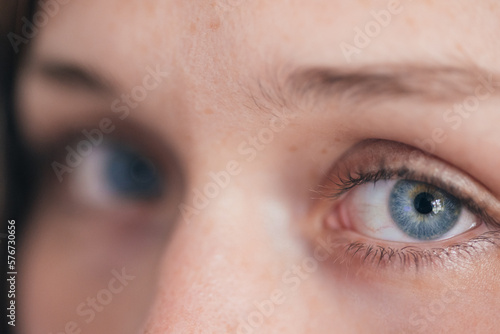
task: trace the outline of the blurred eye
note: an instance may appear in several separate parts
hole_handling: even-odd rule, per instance
[[[72,193],[85,202],[102,206],[125,201],[131,201],[150,202],[161,198],[166,191],[165,178],[165,172],[151,159],[145,156],[138,151],[122,144],[106,143],[94,149],[75,170],[71,176],[71,184],[70,189]]]
[[[408,180],[380,180],[376,182],[369,182],[355,187],[347,195],[340,207],[343,224],[360,233],[373,238],[399,242],[441,240],[453,237],[480,225],[479,219],[463,206],[460,200],[443,190],[433,185],[421,182]]]

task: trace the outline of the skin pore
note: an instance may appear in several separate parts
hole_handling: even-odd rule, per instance
[[[498,248],[500,181],[499,91],[500,12],[496,1],[282,1],[232,1],[86,0],[67,2],[31,42],[18,77],[16,98],[23,135],[40,158],[43,177],[20,258],[23,270],[19,285],[21,333],[230,333],[343,333],[494,332],[498,328],[500,252]],[[455,197],[472,200],[490,223],[443,240],[398,243],[370,237],[362,230],[346,231],[338,214],[343,199],[328,195],[343,177],[367,170],[377,172],[381,165],[390,170],[410,169],[419,181],[439,180]],[[104,190],[99,165],[109,150],[108,140],[130,146],[154,162],[166,185],[163,195],[153,200],[122,198]],[[83,130],[102,129],[103,141],[59,180],[52,161],[66,164],[67,145],[76,149]],[[398,250],[410,245],[431,251],[416,260],[412,254],[373,257],[369,244]],[[381,11],[388,15],[377,30],[369,25]],[[361,45],[357,30],[373,29]],[[486,241],[463,245],[485,233],[492,237]],[[364,244],[355,253],[352,243]]]

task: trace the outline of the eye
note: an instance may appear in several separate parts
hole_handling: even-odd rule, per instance
[[[447,162],[404,144],[382,140],[366,140],[353,147],[338,159],[317,191],[323,199],[318,202],[319,212],[324,212],[320,221],[320,233],[330,238],[331,245],[340,251],[339,263],[369,268],[417,269],[434,268],[459,261],[469,261],[478,258],[488,252],[494,252],[500,243],[500,204],[497,198],[485,187],[468,175]]]
[[[402,179],[398,180],[379,180],[375,182],[370,182],[354,187],[345,197],[338,208],[340,212],[340,224],[368,237],[389,241],[400,242],[416,242],[444,240],[461,234],[481,224],[480,219],[467,210],[457,198],[440,188],[427,183],[409,180]]]
[[[147,203],[160,199],[167,192],[166,179],[166,174],[154,160],[141,153],[138,149],[134,149],[124,144],[107,142],[96,148],[92,153],[84,159],[71,175],[70,182],[70,190],[80,201],[101,206],[112,204],[118,204],[124,201],[131,201]]]

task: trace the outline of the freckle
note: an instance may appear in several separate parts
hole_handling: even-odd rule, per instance
[[[292,152],[294,152],[298,150],[297,146],[293,145],[294,146],[289,147],[289,151]]]
[[[219,19],[214,21],[210,22],[209,27],[211,30],[215,31],[219,29],[221,24]]]
[[[214,114],[214,111],[208,108],[204,111],[205,114],[210,115]]]
[[[463,47],[460,43],[456,43],[456,49],[460,51],[464,51]]]
[[[321,152],[322,154],[326,154],[327,153],[327,149],[325,148],[323,148]]]

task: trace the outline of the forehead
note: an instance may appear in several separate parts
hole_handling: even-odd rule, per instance
[[[327,0],[307,1],[221,0],[201,2],[197,1],[162,1],[158,0],[106,1],[89,0],[85,1],[71,1],[61,7],[59,13],[52,18],[39,36],[36,51],[40,55],[63,57],[94,64],[118,78],[129,79],[144,72],[144,66],[153,63],[161,63],[172,70],[183,69],[184,75],[192,74],[199,82],[219,84],[221,74],[234,77],[253,73],[259,66],[262,71],[279,65],[354,66],[381,61],[447,63],[474,63],[483,67],[497,67],[498,61],[495,56],[500,49],[498,34],[500,30],[499,10],[495,1],[456,1],[452,2],[399,0],[381,1],[335,1]]]

